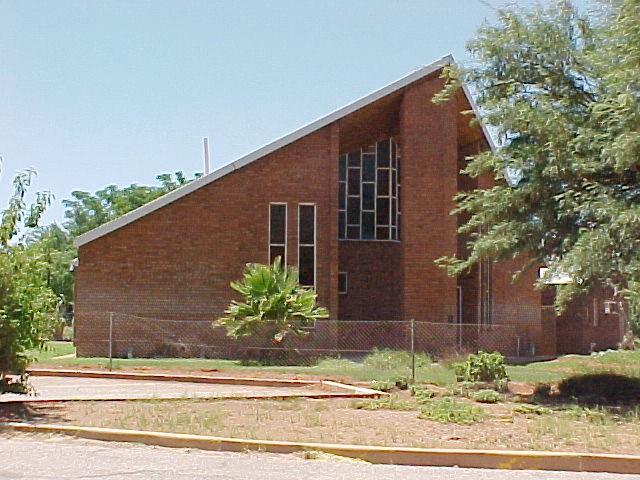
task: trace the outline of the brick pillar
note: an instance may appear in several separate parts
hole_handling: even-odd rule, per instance
[[[447,276],[446,271],[436,266],[433,261],[441,256],[456,254],[456,217],[449,214],[454,205],[452,198],[457,189],[457,110],[455,100],[439,105],[431,103],[432,96],[442,88],[442,80],[432,79],[407,87],[401,109],[401,142],[402,148],[401,171],[402,199],[401,236],[404,270],[404,296],[403,303],[404,317],[424,321],[445,322],[456,317],[456,280]]]

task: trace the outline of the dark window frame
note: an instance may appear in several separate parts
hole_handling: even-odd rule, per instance
[[[316,288],[317,284],[317,208],[316,203],[306,202],[302,202],[298,204],[298,256],[297,263],[298,271],[301,272],[300,263],[300,259],[302,258],[301,249],[313,248],[313,285],[304,284],[300,281],[301,284],[306,287]],[[301,216],[301,211],[303,207],[313,207],[313,243],[300,243],[301,233],[301,224],[300,220]]]
[[[270,202],[269,205],[268,234],[268,246],[267,257],[269,261],[268,263],[272,264],[275,259],[271,255],[271,251],[273,247],[284,247],[284,254],[282,260],[283,265],[286,265],[288,253],[287,245],[288,229],[288,206],[286,202]],[[284,206],[284,243],[273,242],[271,237],[273,212],[271,208],[275,206]]]

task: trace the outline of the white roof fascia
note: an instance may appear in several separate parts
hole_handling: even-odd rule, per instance
[[[409,74],[345,106],[255,150],[244,156],[219,168],[128,213],[79,236],[74,239],[73,246],[79,247],[137,220],[142,217],[171,203],[216,180],[277,150],[354,112],[359,109],[384,97],[436,71],[446,65],[454,63],[453,56],[449,54],[430,64],[420,68]]]
[[[479,109],[475,101],[472,96],[467,84],[462,83],[462,89],[473,111],[475,116],[478,120],[482,129],[484,135],[493,153],[496,151],[496,147],[494,143],[493,139],[489,133],[487,128],[485,124],[482,120]]]

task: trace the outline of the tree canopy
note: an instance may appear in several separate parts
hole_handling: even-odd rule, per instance
[[[570,299],[598,285],[610,287],[616,296],[637,302],[640,282],[640,0],[601,0],[588,15],[581,14],[570,1],[563,0],[546,7],[539,6],[529,12],[510,7],[499,11],[497,24],[483,26],[467,47],[474,59],[470,64],[447,70],[447,87],[434,101],[446,100],[463,82],[469,85],[476,98],[481,120],[498,140],[496,149],[470,157],[464,172],[474,177],[491,176],[494,180],[492,187],[457,194],[455,213],[469,215],[459,232],[469,235],[468,254],[463,258],[448,257],[439,261],[453,275],[461,273],[480,260],[519,259],[522,272],[529,267],[547,265],[551,276],[569,276],[572,281],[557,287],[556,306],[560,309]],[[512,186],[505,181],[506,166],[523,177]]]
[[[72,200],[63,200],[62,202],[66,209],[64,226],[73,238],[121,216],[191,181],[184,176],[183,172],[179,171],[173,175],[168,173],[157,175],[156,180],[160,182],[160,186],[144,186],[133,184],[123,188],[114,185],[110,185],[92,194],[85,191],[72,191]],[[201,175],[196,173],[195,178]]]

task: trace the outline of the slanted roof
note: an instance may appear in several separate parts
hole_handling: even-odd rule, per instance
[[[402,88],[435,72],[443,67],[454,63],[453,55],[447,55],[436,61],[419,69],[343,107],[265,145],[250,153],[217,169],[122,216],[81,235],[74,239],[74,246],[79,247],[133,222],[146,215],[165,206],[222,177],[267,155],[364,107]],[[467,88],[463,87],[464,92],[473,109],[476,110],[475,104]],[[490,137],[483,128],[484,134],[493,149]]]

